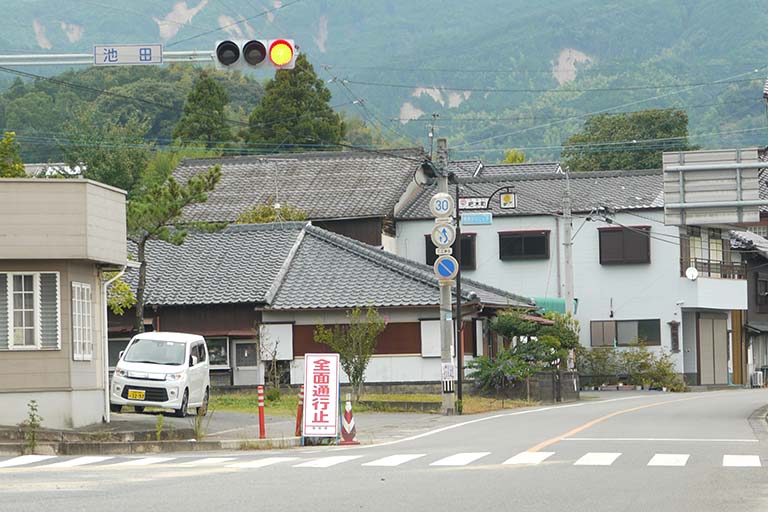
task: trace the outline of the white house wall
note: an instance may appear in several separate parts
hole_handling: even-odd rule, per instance
[[[668,322],[680,321],[681,345],[689,346],[690,332],[680,308],[746,309],[746,280],[736,280],[700,278],[694,282],[680,277],[680,233],[677,227],[664,225],[661,209],[614,214],[615,223],[610,224],[600,221],[585,221],[585,215],[575,215],[573,222],[573,255],[575,296],[578,300],[577,318],[581,325],[580,341],[585,346],[590,346],[590,320],[624,320],[661,319],[661,348],[671,349],[671,334]],[[563,297],[560,286],[564,273],[562,252],[563,222],[554,216],[495,217],[491,226],[463,226],[462,231],[476,234],[477,270],[462,271],[464,276],[519,294],[532,297]],[[618,225],[651,227],[650,260],[649,264],[600,265],[598,229]],[[499,231],[550,230],[550,258],[546,260],[504,261],[499,259]],[[425,236],[434,224],[433,220],[399,221],[397,228],[399,255],[421,262],[425,261],[426,245]],[[683,372],[683,351],[672,355],[678,371]]]
[[[366,382],[433,382],[439,380],[441,373],[441,360],[439,351],[434,350],[435,341],[439,340],[438,319],[438,308],[394,310],[381,309],[379,312],[386,321],[394,323],[417,322],[421,323],[421,334],[428,349],[426,353],[386,355],[374,355],[371,359],[365,375]],[[346,324],[348,320],[345,311],[263,311],[263,321],[271,324],[284,325]],[[304,377],[304,356],[295,356],[291,364],[291,384],[302,384]],[[342,383],[348,383],[347,375],[342,370],[340,377]],[[467,362],[472,359],[472,355],[464,355]],[[478,331],[482,334],[482,326],[479,322]],[[478,347],[482,344],[482,339],[478,337]],[[425,348],[424,342],[421,349]]]
[[[441,361],[439,357],[422,357],[418,355],[375,355],[371,359],[365,373],[365,381],[370,383],[433,382],[440,380],[441,370]],[[291,384],[303,384],[304,376],[304,357],[298,357],[291,363]],[[347,375],[341,370],[340,379],[342,383],[349,383]],[[472,360],[472,356],[465,356],[466,361]]]

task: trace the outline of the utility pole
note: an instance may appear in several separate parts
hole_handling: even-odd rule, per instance
[[[566,169],[566,186],[563,193],[562,204],[564,227],[563,245],[564,257],[564,290],[565,308],[566,314],[574,315],[574,287],[573,264],[572,248],[573,244],[572,239],[572,203],[569,173]],[[567,368],[570,372],[575,365],[575,355],[573,350],[570,350],[568,355]]]
[[[451,287],[452,281],[443,279],[439,280],[440,288],[440,322],[442,385],[442,413],[448,415],[455,414],[455,396],[453,388],[453,381],[455,374],[455,369],[451,352],[452,344],[452,323],[451,319],[452,313],[452,298]],[[443,138],[437,140],[437,161],[440,172],[437,177],[437,183],[438,193],[449,194],[448,175],[445,169],[448,163],[447,146],[447,140]]]
[[[457,366],[457,376],[456,397],[459,403],[458,413],[461,414],[463,405],[463,391],[462,387],[463,383],[463,377],[464,351],[462,335],[463,321],[462,323],[461,288],[461,263],[462,259],[461,240],[461,221],[460,198],[460,187],[457,179],[456,184],[455,199],[456,239],[454,244],[455,248],[454,252],[458,265],[458,272],[456,278],[456,308],[455,331]]]
[[[564,292],[566,313],[573,314],[574,296],[573,266],[572,251],[572,221],[570,180],[568,172],[566,170],[566,185],[562,199],[562,203],[564,226],[564,239],[563,243],[564,255]]]

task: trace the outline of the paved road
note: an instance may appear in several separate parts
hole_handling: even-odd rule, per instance
[[[613,393],[600,400],[450,420],[437,429],[385,444],[350,448],[306,448],[283,451],[156,455],[145,457],[96,457],[0,458],[0,511],[92,511],[136,509],[197,511],[306,510],[452,510],[695,511],[768,510],[768,430],[763,422],[749,417],[768,402],[768,390],[741,390],[708,393],[627,395]]]

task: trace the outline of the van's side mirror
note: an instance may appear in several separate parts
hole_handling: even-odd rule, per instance
[[[191,365],[189,366],[195,366],[197,365],[199,361],[198,362],[198,357],[194,355],[192,355],[191,358]]]
[[[122,359],[125,352],[124,350],[121,350],[118,355],[118,360],[121,360]]]

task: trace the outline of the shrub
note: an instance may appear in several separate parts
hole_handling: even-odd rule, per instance
[[[279,401],[281,397],[281,393],[279,388],[271,388],[266,391],[265,397],[267,401],[272,402]]]

